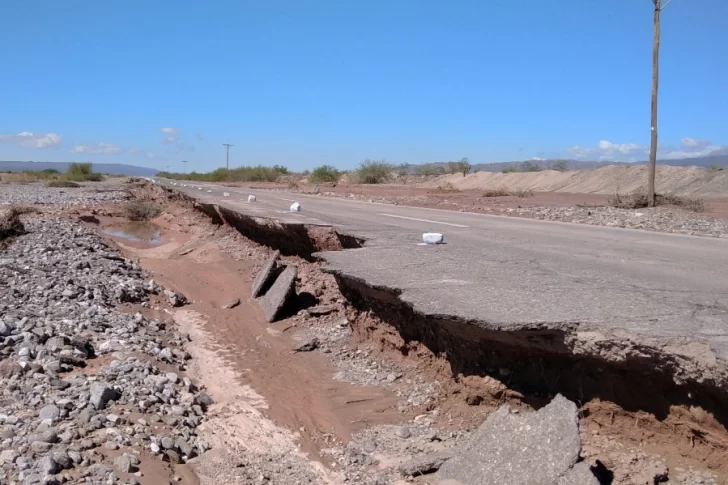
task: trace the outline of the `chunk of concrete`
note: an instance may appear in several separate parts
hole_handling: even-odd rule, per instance
[[[230,193],[228,192],[223,192],[223,196],[226,197],[230,197]]]
[[[288,266],[278,277],[273,285],[258,301],[265,315],[268,322],[273,322],[288,299],[294,289],[295,280],[297,275],[297,267],[293,266]]]
[[[255,278],[252,285],[252,297],[255,298],[259,296],[270,277],[275,266],[280,256],[280,251],[276,250],[268,259]]]
[[[439,233],[423,233],[422,238],[424,243],[429,244],[444,244],[444,238],[443,234]]]
[[[248,198],[248,202],[255,202],[257,199],[255,195],[249,195]]]
[[[441,467],[437,474],[438,484],[458,482],[464,485],[567,485],[578,483],[589,485],[597,482],[590,470],[577,463],[581,449],[576,404],[557,394],[550,404],[534,413],[516,413],[507,406],[503,406],[489,416],[483,424],[475,431],[469,444]]]
[[[295,202],[290,206],[290,211],[293,212],[300,212],[302,209],[301,203]]]

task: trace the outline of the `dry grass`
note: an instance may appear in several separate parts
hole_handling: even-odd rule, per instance
[[[52,180],[46,183],[46,187],[55,188],[78,188],[81,186],[78,183],[66,180]]]
[[[456,188],[453,184],[449,182],[445,182],[444,184],[438,186],[437,189],[438,192],[447,193],[451,193],[460,192],[460,190]]]
[[[530,197],[534,195],[533,191],[529,189],[510,190],[504,187],[495,188],[487,189],[483,196],[487,198],[512,196],[521,198]]]
[[[138,200],[127,202],[124,208],[126,216],[130,221],[148,221],[155,218],[161,214],[161,210],[160,206],[153,202],[147,201]]]
[[[10,208],[0,210],[0,247],[4,247],[4,244],[9,240],[25,233],[25,229],[20,217],[22,214],[36,211],[36,209],[16,206],[10,206]]]
[[[700,198],[683,197],[672,194],[656,194],[655,201],[657,206],[673,206],[680,207],[693,212],[702,212],[706,210],[705,201]],[[610,206],[625,209],[640,209],[648,207],[648,199],[646,191],[641,190],[627,195],[622,195],[618,192],[608,202]]]

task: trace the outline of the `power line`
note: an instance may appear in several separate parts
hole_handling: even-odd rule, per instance
[[[229,171],[229,155],[230,147],[235,146],[229,143],[224,143],[226,144],[221,144],[226,147],[226,170]]]

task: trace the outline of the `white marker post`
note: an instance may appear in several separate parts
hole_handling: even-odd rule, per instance
[[[301,203],[295,202],[290,206],[290,211],[293,212],[300,212],[302,209]]]
[[[255,202],[257,200],[255,195],[249,195],[248,198],[248,202]]]

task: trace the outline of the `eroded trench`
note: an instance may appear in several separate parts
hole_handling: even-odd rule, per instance
[[[398,291],[384,287],[376,287],[340,271],[326,270],[333,274],[342,295],[357,312],[351,323],[354,338],[373,345],[383,353],[396,352],[402,359],[414,359],[442,384],[438,405],[448,400],[464,401],[470,406],[509,404],[537,409],[546,405],[558,392],[578,404],[582,427],[599,430],[659,454],[700,464],[722,474],[728,473],[728,397],[725,391],[725,374],[720,371],[702,379],[687,376],[681,367],[692,365],[684,356],[671,355],[652,345],[605,339],[592,354],[576,348],[578,324],[567,330],[535,328],[512,331],[489,331],[482,322],[439,316],[423,315],[402,299]],[[228,225],[255,242],[311,262],[321,261],[317,253],[364,247],[365,240],[338,233],[330,227],[283,224],[247,216],[213,204],[202,203],[184,194],[165,188],[158,188],[166,198],[184,202],[208,216],[215,225]],[[622,354],[619,359],[604,358],[610,353]]]

